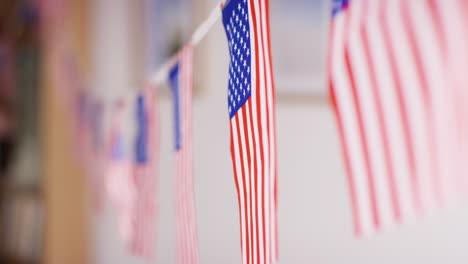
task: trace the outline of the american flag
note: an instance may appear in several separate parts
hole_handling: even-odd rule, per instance
[[[193,164],[192,143],[192,105],[193,63],[193,46],[189,44],[180,51],[179,56],[179,60],[171,70],[169,74],[169,78],[172,94],[174,110],[175,141],[176,161],[176,221],[177,243],[177,254],[176,252],[177,263],[199,263],[199,256],[197,230],[195,209],[194,190]]]
[[[242,255],[243,263],[273,263],[278,259],[277,242],[277,169],[276,146],[275,95],[272,66],[269,24],[269,1],[263,0],[231,0],[223,8],[222,12],[223,22],[227,36],[230,55],[228,94],[228,107],[230,120],[231,140],[231,152],[239,205]]]
[[[159,142],[158,119],[155,95],[155,89],[149,87],[138,95],[136,103],[136,119],[137,123],[136,127],[135,156],[133,172],[133,179],[135,187],[135,205],[131,208],[135,209],[132,215],[131,250],[134,255],[138,255],[150,260],[154,257],[157,210],[157,206],[155,194],[157,189],[156,183]]]
[[[123,116],[126,105],[124,101],[119,101],[116,107],[111,114],[110,132],[109,141],[107,144],[107,165],[105,178],[106,184],[107,195],[110,201],[113,205],[116,211],[119,230],[119,233],[125,242],[129,242],[131,237],[131,215],[135,202],[135,187],[131,171],[131,157],[124,141],[123,128]]]
[[[418,1],[396,0],[336,0],[333,6],[329,49],[329,79],[330,91],[338,123],[343,149],[351,197],[355,232],[359,235],[365,235],[406,222],[456,199],[456,175],[463,175],[466,169],[459,157],[468,157],[456,148],[462,143],[456,117],[455,98],[450,67],[462,66],[453,53],[452,62],[447,58],[448,44],[456,45],[457,36],[463,35],[466,44],[466,26],[456,28],[463,20],[466,25],[467,3],[460,0],[424,0]],[[460,124],[466,124],[466,120],[458,120]],[[467,53],[463,51],[464,59],[468,58]],[[466,49],[458,46],[458,51]]]

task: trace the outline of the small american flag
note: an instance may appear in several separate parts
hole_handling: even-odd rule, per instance
[[[466,23],[466,1],[452,0],[447,1],[435,0],[408,1],[403,0],[343,0],[334,2],[330,34],[329,67],[329,80],[331,96],[336,114],[342,143],[351,195],[355,229],[357,235],[365,235],[403,223],[455,199],[456,175],[463,175],[466,170],[459,158],[463,157],[457,149],[460,131],[457,127],[454,88],[451,82],[454,78],[448,75],[451,66],[456,68],[463,65],[458,61],[447,62],[448,42],[455,46],[457,35],[463,36],[466,44],[466,26],[456,27],[455,22]],[[457,48],[465,53],[464,48]],[[459,123],[466,124],[466,119]]]
[[[159,137],[156,101],[155,98],[155,89],[147,88],[145,91],[138,95],[136,105],[136,117],[137,125],[135,147],[135,156],[133,174],[136,194],[135,195],[135,204],[133,207],[134,211],[132,215],[132,233],[131,250],[134,255],[138,255],[150,260],[154,257],[157,210],[157,206],[155,194],[157,189],[156,183],[157,171],[157,151],[159,147],[158,137]]]
[[[196,219],[194,193],[193,161],[192,144],[192,105],[193,63],[193,46],[189,45],[182,49],[179,55],[179,60],[172,69],[169,74],[169,79],[172,92],[174,112],[176,163],[176,201],[177,259],[177,263],[185,264],[194,263],[199,263],[198,241]]]
[[[276,146],[275,95],[272,66],[269,24],[269,0],[231,0],[223,8],[222,12],[223,22],[227,36],[230,55],[228,94],[228,107],[230,120],[231,140],[231,152],[239,205],[242,255],[243,263],[273,263],[278,259],[277,242],[277,169]]]
[[[105,178],[106,178],[107,195],[110,201],[114,206],[117,216],[120,235],[125,242],[129,242],[131,237],[131,214],[135,205],[135,187],[131,171],[131,158],[125,144],[123,133],[123,113],[125,110],[126,105],[123,101],[119,101],[115,109],[111,114],[110,135],[107,150],[107,165]]]

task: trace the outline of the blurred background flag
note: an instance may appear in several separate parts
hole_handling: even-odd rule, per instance
[[[105,159],[104,136],[104,106],[101,100],[95,100],[90,105],[91,109],[87,112],[91,131],[91,151],[89,156],[87,159],[87,164],[89,171],[90,194],[91,200],[94,210],[98,213],[102,212],[106,196],[105,194],[104,163]]]
[[[230,58],[228,92],[228,105],[230,121],[231,139],[231,152],[240,210],[241,240],[243,263],[273,263],[278,259],[277,244],[277,208],[276,181],[277,177],[276,152],[275,94],[272,67],[269,26],[269,0],[231,0],[223,8],[222,12],[223,22],[229,44]]]
[[[172,69],[169,74],[169,79],[172,93],[174,110],[175,143],[176,159],[176,210],[177,254],[176,252],[177,263],[199,263],[199,257],[194,190],[193,160],[192,145],[192,97],[193,75],[193,46],[189,44],[182,49],[179,54],[179,60]]]
[[[453,61],[446,64],[447,44],[443,34],[458,31],[459,36],[466,36],[466,26],[460,26],[455,30],[451,23],[440,19],[444,13],[446,19],[450,19],[447,12],[453,11],[453,20],[460,22],[467,9],[462,7],[462,1],[405,1],[401,0],[381,1],[352,1],[342,0],[333,2],[329,50],[329,79],[330,91],[339,127],[348,175],[355,229],[357,235],[364,235],[408,221],[438,207],[458,200],[454,180],[466,172],[461,160],[467,156],[455,146],[467,143],[460,140],[460,124],[466,125],[466,121],[456,122],[456,99],[454,95],[453,76],[449,76],[450,68],[464,65]]]
[[[138,255],[150,260],[154,258],[156,224],[157,216],[157,206],[155,194],[157,190],[156,186],[157,168],[157,152],[159,148],[159,144],[158,140],[159,136],[158,127],[157,110],[155,96],[155,88],[148,87],[137,96],[136,107],[136,127],[135,156],[133,172],[133,178],[136,190],[135,199],[135,204],[133,207],[132,219],[131,250],[134,255]]]
[[[107,195],[114,208],[117,215],[117,219],[120,235],[125,242],[129,242],[131,235],[131,214],[133,209],[135,198],[135,183],[133,180],[131,170],[131,156],[128,151],[123,133],[123,113],[126,107],[125,101],[119,101],[116,107],[111,114],[110,128],[106,154],[106,160],[107,164],[105,177],[107,190]]]

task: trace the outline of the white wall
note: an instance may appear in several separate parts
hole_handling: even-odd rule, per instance
[[[411,223],[395,230],[370,238],[360,240],[353,237],[348,194],[334,119],[330,108],[324,99],[287,99],[280,97],[277,108],[279,167],[279,213],[280,263],[286,264],[313,263],[360,263],[364,264],[387,263],[421,263],[428,264],[468,262],[468,213],[466,209],[450,209],[428,217],[417,223]],[[195,184],[201,264],[218,264],[241,263],[239,237],[238,209],[229,151],[228,113],[226,104],[228,57],[224,33],[219,23],[197,50],[196,59],[203,69],[197,68],[198,92],[195,97],[194,110],[194,130]],[[161,100],[162,123],[161,148],[161,165],[158,197],[160,204],[160,216],[158,227],[157,263],[175,263],[174,161],[172,137],[172,108],[166,95]],[[101,216],[93,216],[95,239],[93,263],[131,264],[146,263],[142,259],[130,256],[119,239],[113,211],[109,205]],[[108,54],[119,54],[102,48],[99,50]],[[210,5],[206,5],[205,14],[210,11]]]

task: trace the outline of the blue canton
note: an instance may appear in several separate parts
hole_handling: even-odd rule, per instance
[[[230,56],[228,95],[228,108],[230,117],[231,119],[245,103],[251,95],[251,51],[250,38],[249,9],[247,0],[231,0],[223,9],[222,13],[223,17],[223,22],[228,41]]]
[[[137,128],[136,135],[136,144],[135,148],[136,156],[135,155],[136,160],[135,160],[137,164],[145,164],[147,161],[147,140],[148,136],[147,121],[147,115],[145,107],[144,97],[140,94],[137,98],[136,113]]]
[[[332,0],[333,2],[332,11],[332,15],[334,16],[346,8],[351,0]]]
[[[180,150],[181,146],[181,127],[180,104],[180,89],[179,76],[180,62],[178,62],[172,69],[169,74],[169,80],[173,98],[174,114],[174,129],[175,147],[176,151]]]

